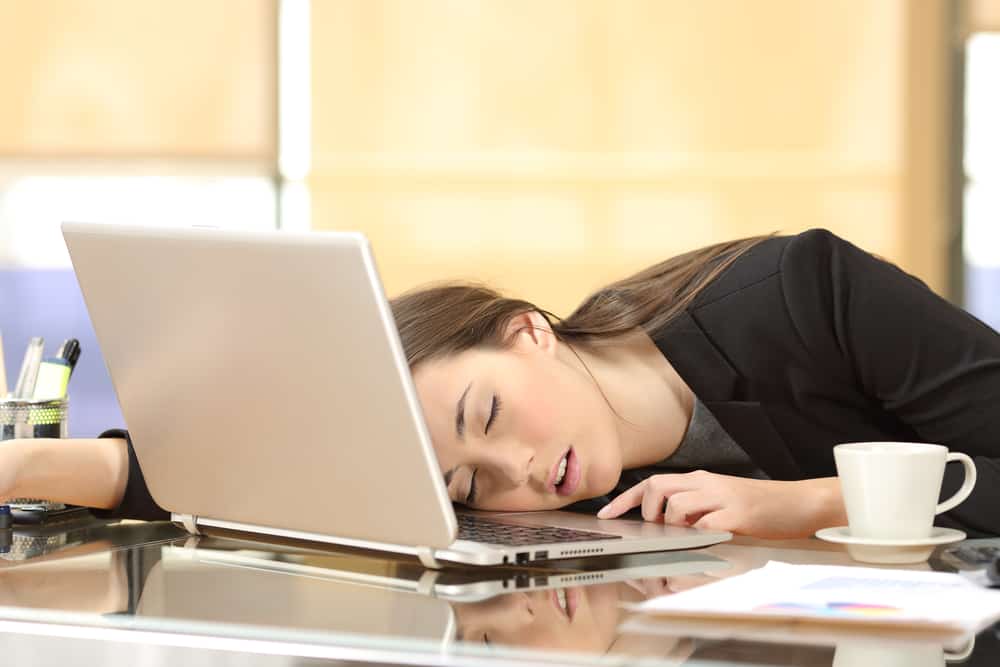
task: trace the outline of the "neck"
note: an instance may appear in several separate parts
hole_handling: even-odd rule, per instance
[[[573,350],[565,349],[566,360],[591,375],[617,416],[617,428],[624,469],[654,464],[668,457],[677,449],[687,429],[693,410],[694,394],[645,332],[638,331],[593,345],[575,345]]]

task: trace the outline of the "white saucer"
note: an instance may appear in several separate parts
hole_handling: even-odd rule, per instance
[[[921,562],[927,560],[936,546],[960,541],[966,538],[966,534],[959,530],[940,527],[933,527],[930,537],[918,539],[883,539],[852,537],[847,526],[840,526],[818,530],[815,536],[825,541],[847,545],[847,550],[853,559],[864,562],[890,564],[897,564]]]

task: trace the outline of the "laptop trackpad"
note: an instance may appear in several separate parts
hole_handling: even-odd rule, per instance
[[[673,526],[636,519],[598,519],[591,515],[565,511],[553,510],[534,512],[477,512],[471,513],[482,517],[517,525],[540,527],[551,526],[579,530],[598,532],[630,538],[654,538],[701,534],[707,533],[693,528]]]

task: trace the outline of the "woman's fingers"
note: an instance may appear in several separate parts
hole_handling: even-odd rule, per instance
[[[808,480],[797,482],[749,479],[711,473],[703,470],[689,473],[655,475],[627,490],[614,499],[598,513],[598,518],[611,518],[619,516],[633,507],[641,506],[644,519],[711,530],[721,530],[767,538],[795,537],[811,535],[817,525],[815,491],[819,484],[827,484],[826,480]]]
[[[697,486],[698,473],[687,473],[685,474],[665,474],[652,476],[630,488],[615,498],[597,513],[597,517],[603,519],[614,518],[641,504],[644,519],[652,521],[658,520],[663,512],[665,500],[675,493],[689,490]]]
[[[693,491],[678,492],[672,495],[667,502],[663,518],[666,524],[686,526],[694,523],[709,513],[720,509],[720,503],[717,495],[697,490]]]
[[[643,497],[646,487],[652,477],[637,484],[620,494],[610,502],[597,513],[597,517],[603,519],[614,518],[624,513],[642,502]]]
[[[655,480],[648,483],[642,499],[641,508],[641,513],[644,520],[653,522],[662,520],[665,505],[669,493],[664,484],[658,482],[660,480]]]
[[[717,511],[707,513],[698,519],[693,525],[693,527],[705,530],[718,531],[734,531],[739,529],[736,523],[737,518],[735,511],[730,508],[724,508]]]

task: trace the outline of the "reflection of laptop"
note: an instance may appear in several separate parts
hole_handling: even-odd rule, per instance
[[[486,565],[591,555],[692,548],[730,539],[730,534],[626,520],[606,520],[563,512],[505,515],[495,519],[512,525],[480,543],[468,538],[483,514],[462,513],[462,533],[441,478],[398,336],[366,239],[358,233],[239,232],[208,229],[164,229],[66,223],[62,231],[152,497],[190,531],[216,527],[412,554],[435,568],[440,560]]]
[[[654,577],[671,577],[720,571],[732,567],[727,561],[700,550],[619,554],[611,556],[540,561],[523,567],[452,567],[444,569],[427,569],[412,560],[391,561],[352,550],[341,552],[262,543],[250,540],[193,536],[184,545],[164,548],[165,553],[207,564],[225,565],[325,579],[332,579],[419,593],[458,602],[481,601],[510,592],[558,588],[636,580]]]
[[[588,560],[595,566],[587,569],[564,568],[550,560],[545,568],[453,568],[434,570],[365,556],[271,547],[250,541],[204,539],[191,546],[192,539],[187,546],[163,546],[158,560],[144,580],[136,614],[176,620],[273,626],[278,618],[284,630],[322,630],[326,632],[428,639],[449,642],[455,637],[455,603],[479,603],[509,593],[543,589],[558,591],[647,578],[665,578],[724,570],[730,564],[709,554],[690,552],[629,554]],[[566,629],[561,625],[552,629],[554,635]]]

